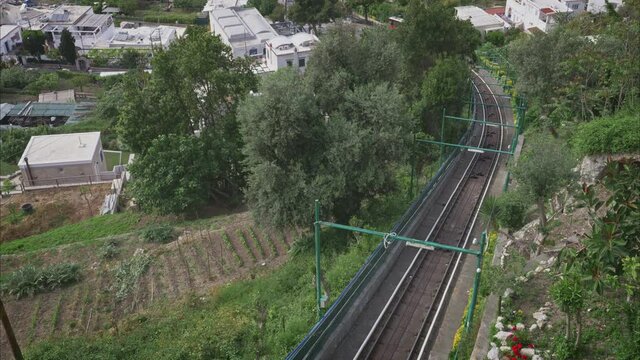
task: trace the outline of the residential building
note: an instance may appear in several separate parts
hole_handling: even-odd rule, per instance
[[[300,72],[304,72],[306,68],[313,49],[319,40],[315,35],[307,33],[298,33],[290,36],[278,36],[266,42],[266,50],[265,63],[269,71],[276,71],[282,68],[289,67],[297,68]]]
[[[265,52],[265,42],[279,35],[276,32],[259,12],[254,8],[242,8],[232,7],[230,8],[215,8],[209,11],[210,28],[213,33],[219,36],[224,43],[230,46],[234,57],[241,57],[245,56],[258,57],[264,56]]]
[[[208,13],[213,10],[216,9],[237,8],[241,8],[246,6],[249,0],[208,0],[203,9],[203,13]]]
[[[460,6],[455,8],[457,18],[464,21],[469,20],[475,28],[482,33],[483,36],[490,31],[502,31],[511,26],[499,16],[495,14],[490,14],[484,10],[476,6]]]
[[[114,26],[111,15],[105,14],[94,14],[92,6],[83,6],[61,5],[54,8],[36,8],[23,6],[16,6],[4,3],[0,7],[1,25],[18,25],[23,29],[40,30],[51,37],[56,48],[60,45],[61,30],[67,29],[75,39],[75,46],[82,50],[90,50],[95,43],[104,37],[113,36]]]
[[[604,12],[607,10],[606,5],[606,1],[604,0],[589,0],[587,6],[587,11],[591,13],[599,13]],[[609,0],[608,2],[610,3],[613,8],[613,9],[617,9],[622,5],[623,1],[621,0]]]
[[[553,28],[557,23],[556,16],[560,15],[571,16],[586,11],[587,5],[587,0],[507,0],[505,14],[508,21],[516,27],[520,27],[529,32],[538,30],[547,32]]]
[[[78,133],[32,136],[21,157],[18,166],[22,173],[22,181],[25,186],[42,186],[75,183],[89,183],[97,181],[111,180],[115,178],[115,173],[106,170],[106,163],[100,138],[100,132],[89,132],[87,133]]]
[[[0,25],[0,55],[5,55],[10,53],[22,44],[21,28],[16,25]]]
[[[99,49],[105,49],[114,48],[123,49],[128,48],[137,49],[168,48],[171,42],[184,35],[186,28],[160,25],[158,26],[147,26],[133,27],[125,25],[125,26],[114,29],[112,36],[104,37],[95,44],[94,48]]]

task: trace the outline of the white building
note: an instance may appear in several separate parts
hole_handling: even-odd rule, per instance
[[[276,71],[282,68],[289,67],[293,67],[297,69],[301,72],[305,71],[307,65],[313,49],[319,40],[315,35],[306,33],[298,33],[291,36],[278,36],[266,42],[266,48],[265,63],[269,71]]]
[[[16,25],[0,25],[0,55],[5,55],[11,52],[19,46],[21,45],[22,41],[21,32],[21,28]]]
[[[476,6],[458,6],[460,7],[455,7],[456,15],[459,20],[465,21],[467,20],[471,22],[474,27],[481,32],[483,36],[490,31],[503,31],[510,26],[498,15],[490,14],[486,12],[482,9]]]
[[[277,36],[277,33],[255,8],[215,8],[209,11],[210,28],[213,33],[220,36],[221,40],[226,44],[230,46],[234,57],[241,57],[245,56],[258,57],[264,56],[265,52],[265,42]]]
[[[33,186],[54,185],[64,183],[88,183],[96,181],[110,180],[115,178],[115,173],[106,170],[106,163],[100,138],[100,132],[61,134],[52,135],[32,136],[21,157],[18,165],[22,173],[22,179],[25,186]]]
[[[587,0],[507,0],[505,11],[505,16],[514,26],[523,28],[526,31],[532,31],[537,29],[546,33],[556,25],[556,15],[565,13],[565,15],[573,15],[586,11],[587,5]]]
[[[591,13],[599,13],[604,12],[608,9],[606,9],[606,4],[605,0],[589,0],[587,6],[587,11]],[[608,1],[612,6],[616,10],[622,5],[623,1],[621,0],[610,0]]]
[[[94,48],[99,49],[108,49],[112,48],[121,49],[129,48],[136,49],[149,49],[162,47],[166,49],[175,40],[183,36],[187,28],[161,25],[157,26],[123,27],[114,29],[112,36],[108,37],[104,37],[95,44]]]
[[[2,18],[0,22],[3,25],[19,25],[22,29],[39,30],[52,37],[55,48],[60,45],[61,30],[67,29],[75,39],[75,46],[83,50],[88,50],[104,37],[113,37],[114,25],[111,15],[101,14],[94,14],[92,6],[81,6],[61,5],[54,8],[35,8],[23,6],[16,6],[4,3],[0,7]]]
[[[248,4],[248,0],[208,0],[203,9],[203,12],[208,13],[215,9],[238,8],[244,7]]]

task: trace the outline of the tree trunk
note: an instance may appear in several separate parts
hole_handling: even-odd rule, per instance
[[[543,229],[547,224],[547,220],[545,210],[545,199],[541,197],[537,199],[537,206],[539,211],[540,219],[540,225]]]
[[[365,19],[365,23],[367,24],[369,23],[368,18],[368,6],[363,6],[364,15]]]
[[[577,348],[579,344],[581,336],[581,330],[582,326],[581,321],[582,321],[581,317],[581,313],[579,310],[576,314],[576,334],[575,347]]]
[[[568,341],[570,338],[570,318],[570,314],[568,313],[566,313],[566,330],[565,337]]]

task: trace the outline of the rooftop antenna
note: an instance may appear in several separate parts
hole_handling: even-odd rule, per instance
[[[87,144],[83,144],[81,140],[81,137],[79,136],[78,135],[79,145],[80,148],[84,148],[86,145]]]

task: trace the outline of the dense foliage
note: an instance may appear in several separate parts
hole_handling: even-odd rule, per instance
[[[280,72],[268,78],[262,83],[257,96],[247,98],[241,106],[239,115],[250,174],[247,195],[257,219],[273,225],[302,224],[308,222],[314,198],[320,200],[327,214],[345,222],[359,209],[362,201],[393,189],[395,185],[394,170],[407,156],[412,122],[402,109],[406,108],[403,97],[392,83],[394,74],[378,71],[387,64],[398,64],[390,53],[395,48],[375,46],[390,40],[385,30],[366,31],[360,39],[356,39],[353,32],[345,28],[338,28],[328,34],[317,48],[305,76],[289,71]],[[353,52],[362,52],[373,48],[380,56],[355,58]]]
[[[634,111],[629,111],[610,116],[597,119],[580,125],[572,140],[576,152],[581,155],[588,155],[614,153],[636,152],[640,152],[640,115]]]
[[[172,212],[182,212],[207,201],[214,193],[228,198],[232,193],[238,192],[244,181],[240,150],[241,142],[235,117],[236,104],[255,86],[255,78],[246,59],[233,59],[229,48],[218,38],[201,29],[189,29],[189,36],[175,41],[168,50],[156,53],[153,60],[153,74],[149,75],[140,71],[129,74],[122,83],[123,101],[114,111],[119,112],[117,129],[121,140],[132,150],[140,154],[137,164],[132,167],[134,178],[132,191],[143,207],[163,213]]]
[[[39,30],[24,30],[22,33],[23,48],[27,51],[32,55],[37,57],[39,60],[44,51],[44,47],[46,38],[43,32]]]
[[[77,52],[76,48],[75,39],[65,27],[61,33],[60,44],[58,48],[60,54],[65,61],[70,64],[75,64],[77,56]]]
[[[80,267],[76,264],[61,263],[44,268],[39,268],[29,265],[12,272],[2,284],[2,292],[19,298],[27,296],[32,296],[37,293],[51,291],[71,283],[77,282],[81,278]]]

